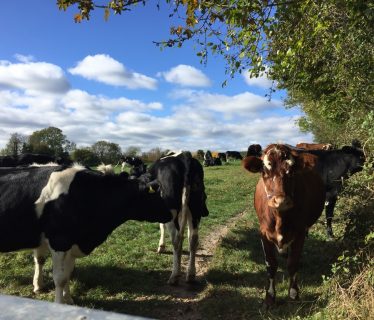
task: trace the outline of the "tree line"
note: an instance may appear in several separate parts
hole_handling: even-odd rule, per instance
[[[140,148],[135,146],[129,146],[124,150],[116,143],[102,140],[98,141],[87,147],[77,147],[76,143],[68,140],[66,136],[61,129],[54,127],[49,127],[41,130],[35,131],[29,136],[15,132],[11,134],[6,146],[0,150],[0,156],[10,155],[16,158],[22,154],[29,153],[44,154],[53,156],[60,159],[69,159],[89,167],[96,166],[102,163],[107,164],[116,164],[120,162],[122,157],[127,156],[137,156],[142,158],[146,162],[152,162],[158,159],[169,151],[157,147],[143,153]]]

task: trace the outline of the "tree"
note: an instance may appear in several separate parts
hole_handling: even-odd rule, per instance
[[[165,152],[166,151],[162,151],[162,149],[158,147],[152,149],[147,152],[144,152],[142,155],[142,159],[147,162],[153,162],[159,159]]]
[[[91,166],[96,166],[100,164],[100,160],[91,149],[92,148],[86,147],[88,148],[77,148],[73,151],[71,156],[72,160],[86,166],[93,167]]]
[[[49,127],[39,131],[35,131],[30,135],[28,143],[28,149],[30,152],[39,153],[49,154],[58,157],[66,157],[66,154],[70,151],[75,147],[75,143],[70,142],[63,133],[61,129],[54,127]]]
[[[3,152],[4,155],[11,155],[15,157],[16,157],[21,154],[24,150],[26,141],[27,141],[27,136],[17,133],[12,133],[10,136],[9,140],[4,149]]]
[[[142,150],[138,147],[134,146],[130,146],[125,150],[124,155],[132,157],[136,157],[136,156],[140,155],[141,151]]]
[[[97,142],[91,146],[91,150],[100,161],[101,162],[107,164],[112,164],[117,163],[120,161],[122,153],[121,150],[120,146],[118,144],[105,141],[99,141]]]

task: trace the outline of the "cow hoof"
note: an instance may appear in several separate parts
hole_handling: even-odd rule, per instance
[[[157,250],[157,253],[165,253],[166,252],[166,248],[165,245],[160,245]]]
[[[334,238],[333,232],[331,228],[328,228],[327,231],[327,239],[328,241],[332,241]]]
[[[268,308],[275,305],[275,296],[269,295],[271,294],[266,293],[266,297],[265,298],[264,303],[266,307],[267,308]]]

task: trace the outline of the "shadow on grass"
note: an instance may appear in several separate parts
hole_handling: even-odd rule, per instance
[[[286,258],[278,255],[277,289],[279,293],[275,307],[267,310],[261,305],[265,294],[265,288],[267,281],[264,259],[259,233],[257,229],[237,228],[227,237],[221,243],[222,259],[231,260],[238,255],[248,258],[248,265],[244,267],[238,266],[239,270],[233,273],[220,266],[210,270],[207,276],[208,281],[212,284],[214,291],[204,302],[204,314],[210,314],[209,319],[219,317],[219,313],[214,311],[213,300],[217,300],[217,296],[224,295],[227,300],[226,295],[232,295],[227,288],[232,288],[235,293],[246,292],[239,300],[243,303],[233,301],[224,305],[231,310],[231,304],[238,306],[231,311],[226,310],[226,319],[282,319],[294,316],[306,317],[311,315],[316,306],[316,302],[319,297],[319,288],[323,283],[322,275],[329,275],[331,271],[331,266],[341,254],[344,249],[341,243],[337,241],[327,242],[317,238],[311,233],[306,240],[299,270],[300,300],[295,302],[286,298],[289,278],[286,268]],[[324,301],[318,301],[319,307],[323,307]]]
[[[91,265],[77,268],[75,272],[73,296],[74,300],[78,305],[92,308],[147,317],[154,317],[162,320],[162,313],[170,314],[170,310],[175,310],[176,315],[180,312],[188,312],[189,308],[189,301],[193,300],[199,293],[203,292],[206,287],[206,281],[198,281],[192,284],[187,284],[181,277],[179,285],[171,286],[166,283],[170,275],[170,271],[151,271],[107,266],[101,267]]]

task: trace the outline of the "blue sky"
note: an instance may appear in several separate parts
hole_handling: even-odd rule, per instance
[[[4,147],[11,133],[18,132],[26,135],[49,126],[59,127],[67,137],[81,147],[88,146],[100,140],[118,143],[124,152],[129,146],[138,146],[143,152],[159,146],[163,149],[204,150],[246,150],[249,144],[258,143],[264,146],[273,142],[297,143],[301,141],[312,142],[311,134],[301,134],[294,122],[301,115],[298,109],[286,110],[283,105],[284,92],[277,92],[270,103],[265,96],[271,83],[265,78],[249,79],[239,74],[233,79],[229,79],[226,87],[222,88],[221,83],[228,78],[225,74],[225,63],[222,58],[210,56],[207,65],[201,65],[191,42],[180,48],[168,48],[161,51],[151,41],[167,39],[172,21],[168,18],[169,6],[161,2],[161,11],[156,10],[156,3],[150,3],[145,7],[141,6],[121,15],[111,15],[108,22],[104,22],[104,11],[96,9],[89,22],[74,23],[73,16],[77,10],[59,11],[55,1],[35,0],[19,0],[2,2],[0,14],[0,148]]]

